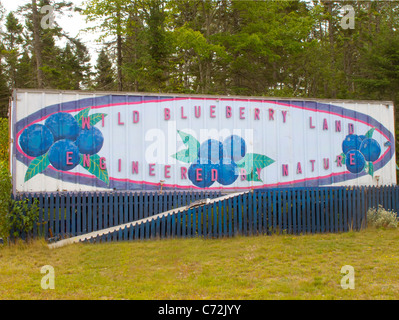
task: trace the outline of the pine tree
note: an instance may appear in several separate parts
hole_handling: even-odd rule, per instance
[[[105,50],[106,49],[102,49],[99,55],[97,60],[96,71],[95,83],[94,87],[96,90],[107,91],[113,91],[117,89],[115,81],[115,74],[113,69],[112,64]]]
[[[16,81],[17,75],[17,69],[18,61],[20,54],[20,46],[23,40],[22,35],[23,27],[18,21],[13,12],[10,12],[7,16],[5,25],[6,29],[3,38],[3,42],[4,48],[3,53],[5,57],[6,65],[5,71],[6,71],[9,80],[9,84],[11,88],[15,88],[17,85]]]

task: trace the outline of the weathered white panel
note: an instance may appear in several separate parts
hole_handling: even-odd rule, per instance
[[[166,189],[223,189],[227,191],[244,190],[251,188],[356,185],[396,184],[394,125],[394,107],[392,102],[316,100],[169,95],[40,91],[16,90],[13,95],[12,116],[12,169],[15,191],[19,192],[113,190],[153,190]],[[358,141],[358,152],[346,148],[342,142],[349,137],[351,141]],[[84,124],[91,120],[90,130]],[[233,145],[227,143],[233,135]],[[226,154],[233,146],[233,154]],[[211,145],[205,146],[210,139]]]

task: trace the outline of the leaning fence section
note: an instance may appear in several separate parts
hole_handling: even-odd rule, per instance
[[[193,201],[205,198],[214,198],[220,196],[220,191],[204,192],[163,192],[162,194],[151,192],[140,192],[136,193],[128,192],[82,192],[72,193],[68,192],[62,193],[34,193],[18,194],[16,199],[29,199],[31,203],[37,198],[39,206],[39,217],[33,231],[33,236],[41,236],[45,238],[64,238],[76,236],[104,229],[149,217],[169,210],[187,205]]]
[[[35,227],[34,236],[66,238],[133,222],[111,232],[86,240],[91,242],[98,241],[140,240],[156,238],[179,238],[196,237],[213,238],[232,237],[238,235],[251,235],[280,233],[295,234],[305,234],[346,232],[352,230],[360,230],[366,226],[366,214],[368,209],[380,205],[389,210],[399,211],[399,188],[395,186],[384,186],[382,187],[344,187],[267,189],[254,191],[186,210],[173,212],[160,217],[156,214],[186,206],[196,200],[207,198],[217,198],[222,195],[220,191],[198,192],[140,193],[117,192],[109,193],[70,193],[48,194],[19,194],[20,198],[38,199],[40,210],[39,220]]]

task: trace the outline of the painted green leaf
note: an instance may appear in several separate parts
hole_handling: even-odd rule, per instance
[[[366,134],[365,133],[366,138],[372,138],[373,133],[375,130],[375,128],[370,129]]]
[[[104,114],[104,118],[108,115],[101,113],[97,113],[95,114],[90,115],[90,125],[93,126],[97,124],[98,122],[102,121],[102,118]]]
[[[341,157],[342,157],[341,163],[344,164],[346,163],[346,155],[343,153],[341,153]]]
[[[187,163],[192,163],[197,157],[198,152],[190,156],[189,152],[191,151],[188,149],[183,149],[185,150],[181,150],[174,155],[171,156],[173,157],[180,161]]]
[[[374,172],[374,166],[372,162],[369,162],[368,165],[368,174],[372,176],[373,178]]]
[[[96,154],[90,156],[90,167],[84,166],[84,156],[80,154],[80,165],[100,180],[104,182],[108,185],[109,185],[109,179],[107,169],[103,170],[100,167],[100,157]]]
[[[268,157],[264,155],[259,154],[247,153],[245,157],[238,162],[237,161],[237,166],[240,168],[244,168],[247,172],[251,172],[254,170],[256,174],[256,169],[258,168],[262,169],[270,165],[275,162],[275,161]]]
[[[183,142],[187,147],[187,149],[179,151],[174,155],[171,156],[173,157],[180,161],[188,163],[191,163],[197,159],[198,155],[198,151],[200,147],[200,143],[191,135],[178,130],[178,134],[179,134]]]
[[[197,139],[192,136],[192,135],[185,133],[182,131],[178,130],[178,134],[179,134],[184,144],[189,148],[193,148],[193,149],[198,151],[199,147],[200,149],[200,144],[197,140]]]
[[[80,127],[82,126],[82,118],[85,117],[85,118],[89,116],[88,115],[90,111],[90,109],[92,108],[88,107],[82,110],[76,115],[75,116],[76,121],[77,121]]]
[[[48,153],[45,154],[34,159],[30,163],[25,176],[25,182],[29,180],[35,176],[36,175],[42,172],[49,166],[50,162],[49,163]]]

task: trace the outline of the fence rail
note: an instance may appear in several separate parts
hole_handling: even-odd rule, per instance
[[[336,187],[269,189],[258,190],[213,203],[141,222],[120,229],[109,234],[94,238],[89,241],[106,241],[163,238],[200,237],[210,238],[231,237],[237,235],[248,235],[281,233],[296,234],[309,234],[331,232],[343,232],[362,229],[366,224],[366,213],[369,208],[380,205],[389,210],[399,211],[399,186],[384,186],[382,187]],[[151,193],[114,192],[110,193],[79,193],[19,194],[16,199],[38,199],[40,209],[39,220],[34,229],[34,236],[43,236],[47,239],[53,237],[61,239],[79,235],[152,217],[160,213],[185,206],[196,200],[207,198],[216,198],[222,196],[221,192],[185,192]]]

